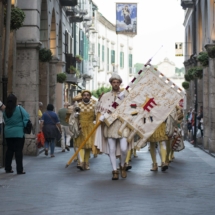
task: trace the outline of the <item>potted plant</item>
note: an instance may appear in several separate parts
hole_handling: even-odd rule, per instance
[[[39,50],[39,60],[42,62],[48,62],[52,60],[52,53],[50,49],[42,48]]]
[[[194,80],[195,76],[195,69],[194,68],[190,68],[187,72],[187,76],[189,78],[187,79]]]
[[[23,24],[25,17],[25,13],[21,9],[17,7],[13,7],[12,9],[11,7],[11,22],[10,26],[11,30],[16,30],[23,26]],[[6,27],[6,17],[7,11],[5,8],[4,13],[4,23]]]
[[[76,55],[75,57],[77,62],[80,63],[84,60],[83,59],[80,55]]]
[[[71,75],[72,74],[76,74],[77,69],[73,66],[71,65],[69,69]]]
[[[203,75],[203,68],[201,67],[195,67],[195,72],[194,76],[199,79],[202,79]]]
[[[191,80],[188,74],[185,74],[184,77],[187,82],[190,82]]]
[[[182,83],[182,87],[186,90],[189,89],[189,82],[186,81]]]
[[[67,75],[66,74],[62,72],[62,73],[57,74],[57,83],[64,83],[66,81]]]
[[[207,52],[200,52],[198,56],[197,57],[197,61],[201,63],[200,64],[204,67],[207,67],[209,64],[209,57]]]
[[[205,46],[209,57],[211,58],[215,58],[215,45],[209,44],[211,45],[207,45]]]

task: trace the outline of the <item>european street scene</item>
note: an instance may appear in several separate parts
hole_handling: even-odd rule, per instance
[[[215,0],[117,0],[0,0],[0,215],[7,215],[162,215],[210,215],[215,213],[214,195],[215,191],[215,26]]]

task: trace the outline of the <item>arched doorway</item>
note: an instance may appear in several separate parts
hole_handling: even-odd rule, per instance
[[[62,25],[60,20],[59,25],[59,29],[58,33],[59,31],[58,36],[58,57],[61,62],[62,60]]]
[[[50,48],[52,52],[53,56],[56,56],[56,20],[55,15],[55,11],[53,8],[51,22],[50,38]]]
[[[49,63],[47,62],[39,62],[39,101],[43,103],[42,111],[46,111],[46,107],[49,102],[49,92],[48,88],[49,84]],[[49,40],[48,20],[48,4],[47,0],[42,0],[41,2],[40,21],[40,41],[42,44],[42,48],[49,48]]]
[[[201,3],[199,0],[198,11],[198,21],[197,25],[198,33],[197,31],[198,37],[197,52],[200,53],[198,52],[203,51],[204,47],[203,46],[203,35],[202,20],[202,14],[201,7]]]
[[[48,15],[47,0],[42,0],[41,5],[40,23],[40,41],[42,42],[42,46],[46,48],[49,48],[48,37]]]

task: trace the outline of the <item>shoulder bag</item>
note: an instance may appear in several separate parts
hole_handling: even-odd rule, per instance
[[[33,126],[32,125],[32,121],[31,123],[30,118],[28,121],[26,125],[27,126],[24,126],[23,117],[23,115],[20,107],[19,107],[22,118],[23,125],[24,129],[23,129],[25,134],[30,134]]]

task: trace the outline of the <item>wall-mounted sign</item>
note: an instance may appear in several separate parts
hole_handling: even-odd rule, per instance
[[[116,3],[116,33],[125,34],[132,34],[136,35],[137,33],[137,3]]]

